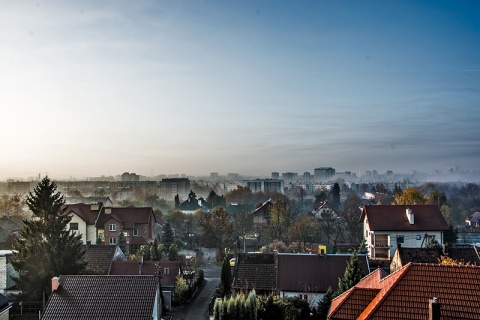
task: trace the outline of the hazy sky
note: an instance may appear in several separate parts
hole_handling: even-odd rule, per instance
[[[0,108],[1,112],[0,179],[48,173],[52,177],[115,175],[127,171],[143,175],[179,173],[202,175],[212,172],[268,175],[272,172],[313,172],[314,167],[333,166],[339,171],[373,170],[403,172],[440,170],[458,165],[463,169],[480,169],[480,1],[261,1],[199,1],[86,0],[78,1],[52,0],[48,1],[0,0]]]

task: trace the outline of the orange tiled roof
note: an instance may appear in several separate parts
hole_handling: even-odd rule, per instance
[[[441,304],[441,319],[480,319],[480,310],[477,305],[480,298],[480,267],[472,266],[460,266],[433,264],[425,264],[409,263],[405,267],[375,283],[367,284],[373,289],[379,290],[377,294],[358,316],[353,317],[357,319],[427,319],[429,311],[429,299],[436,297]],[[352,319],[353,310],[357,310],[362,301],[358,299],[348,299],[343,296],[365,294],[367,288],[356,286],[343,295],[333,300],[328,319]]]

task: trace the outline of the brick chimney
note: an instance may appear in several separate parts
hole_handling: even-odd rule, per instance
[[[441,312],[441,304],[436,297],[431,298],[433,299],[429,299],[429,320],[440,320]]]
[[[60,279],[59,277],[56,277],[52,278],[52,292],[56,291],[59,288],[60,284]]]

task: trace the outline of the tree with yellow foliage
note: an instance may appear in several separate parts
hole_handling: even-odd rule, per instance
[[[405,191],[395,196],[396,204],[399,205],[423,205],[428,204],[428,199],[419,191],[415,188],[406,188]]]
[[[447,256],[440,256],[440,257],[438,260],[440,264],[445,265],[454,265],[463,266],[467,266],[474,265],[470,262],[466,262],[463,260],[455,260]]]

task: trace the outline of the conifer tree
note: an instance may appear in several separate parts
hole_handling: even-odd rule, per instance
[[[122,251],[125,255],[127,253],[126,250],[127,250],[126,246],[126,242],[125,235],[123,231],[123,225],[120,230],[119,236],[118,239],[118,246]]]
[[[337,296],[351,288],[360,281],[363,276],[363,273],[360,266],[357,255],[357,251],[354,251],[349,261],[343,277],[342,279],[339,279],[338,286],[335,296]]]
[[[320,302],[318,304],[318,318],[321,320],[326,320],[328,315],[329,309],[330,308],[334,293],[330,286]]]
[[[221,273],[221,280],[223,288],[223,294],[224,296],[230,293],[231,287],[231,282],[232,280],[231,269],[227,254],[225,255],[222,266]]]
[[[34,215],[35,219],[23,221],[24,225],[20,232],[20,236],[14,247],[17,252],[12,261],[12,265],[18,272],[18,276],[15,280],[18,288],[22,291],[23,297],[34,300],[40,300],[44,293],[48,296],[51,290],[51,279],[56,276],[65,275],[73,275],[81,273],[85,268],[87,263],[84,259],[85,253],[80,235],[68,230],[71,217],[65,214],[66,209],[64,196],[57,190],[56,184],[46,176],[38,183],[33,192],[29,193],[26,201],[27,205]]]
[[[164,250],[166,250],[168,251],[170,247],[174,242],[174,238],[173,233],[171,226],[169,222],[166,222],[164,229],[163,241],[162,242],[164,246]]]

